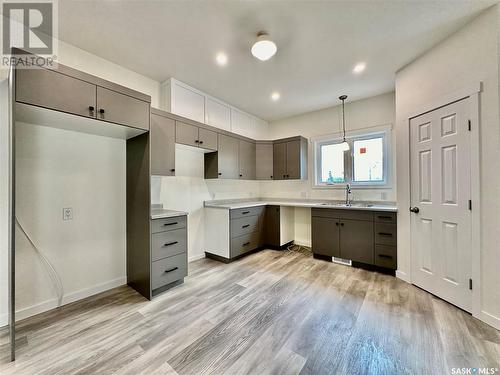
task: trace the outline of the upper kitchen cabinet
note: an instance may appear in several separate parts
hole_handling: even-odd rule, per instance
[[[170,79],[163,83],[162,88],[164,107],[167,111],[190,119],[201,123],[205,123],[205,98],[204,94],[193,88],[174,79]]]
[[[143,101],[120,93],[109,89],[97,86],[97,118],[101,120],[147,130],[149,129],[150,109],[150,104]]]
[[[231,131],[231,110],[230,106],[226,104],[211,97],[206,96],[205,105],[205,123],[211,126],[213,126],[227,131]]]
[[[189,146],[201,148],[212,151],[217,151],[218,147],[218,141],[216,132],[211,130],[199,127],[195,125],[180,121],[176,121],[176,134],[175,138],[177,143],[183,144]]]
[[[249,115],[243,112],[233,108],[231,108],[231,126],[232,132],[246,137],[255,138],[254,125],[253,118]]]
[[[96,85],[49,69],[16,69],[16,101],[41,107],[92,118],[96,118]]]
[[[288,179],[307,179],[307,156],[308,144],[306,139],[300,136],[274,141],[273,156],[273,179],[277,180]]]
[[[175,120],[163,116],[154,110],[153,110],[151,114],[150,144],[151,154],[151,175],[171,176],[175,176],[175,135],[176,129],[175,124]]]
[[[15,93],[17,102],[32,105],[70,114],[72,114],[144,130],[149,130],[150,112],[150,97],[130,89],[101,79],[59,64],[57,70],[47,69],[16,69],[16,88]]]
[[[256,180],[273,180],[273,141],[258,141],[256,144]]]
[[[256,180],[256,147],[255,143],[247,141],[241,140],[239,142],[238,162],[239,164],[239,178],[246,180]]]
[[[205,154],[205,178],[210,179],[216,178],[223,179],[239,179],[240,170],[239,169],[239,139],[228,135],[218,134],[218,150],[219,151]]]

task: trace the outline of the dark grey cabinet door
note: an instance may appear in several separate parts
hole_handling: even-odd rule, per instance
[[[222,134],[218,134],[218,170],[219,178],[226,179],[237,179],[239,175],[238,155],[239,149],[239,143],[238,139],[228,136]]]
[[[151,116],[151,138],[151,174],[154,175],[171,176],[175,175],[175,120],[153,114]]]
[[[290,141],[286,143],[286,173],[287,179],[301,179],[301,146],[299,140],[293,140],[295,141]]]
[[[198,127],[193,125],[178,121],[176,121],[176,143],[178,143],[195,147],[198,147],[199,139],[199,134]]]
[[[340,244],[340,230],[339,219],[328,218],[324,217],[317,217],[313,216],[311,225],[312,243],[312,249],[313,253],[331,257],[341,257]]]
[[[273,143],[256,143],[256,179],[261,180],[273,180]]]
[[[369,264],[374,264],[374,229],[373,222],[369,221],[351,220],[342,219],[340,222],[340,248],[341,252],[340,257],[345,259],[349,259],[353,261]]]
[[[280,206],[266,206],[265,210],[264,223],[264,243],[273,247],[280,247]]]
[[[286,171],[287,147],[286,143],[277,143],[273,145],[273,180],[279,180],[286,179]]]
[[[16,101],[56,110],[87,117],[96,118],[96,85],[47,69],[16,69]]]
[[[217,133],[213,131],[201,128],[199,128],[199,147],[210,150],[215,151],[217,151],[218,147],[218,140]]]
[[[98,86],[97,87],[97,118],[101,120],[142,129],[149,130],[150,126],[150,104],[141,100]]]
[[[238,153],[239,161],[239,179],[254,180],[256,177],[256,149],[254,143],[240,140],[239,143],[239,155]]]

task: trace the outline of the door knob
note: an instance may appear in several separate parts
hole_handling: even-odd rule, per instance
[[[414,213],[419,213],[419,208],[417,207],[410,207],[410,211]]]

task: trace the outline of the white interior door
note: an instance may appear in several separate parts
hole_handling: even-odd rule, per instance
[[[471,182],[470,159],[470,133],[469,128],[470,100],[467,98],[419,116],[410,120],[411,192],[411,221],[412,283],[467,311],[471,311],[472,303],[472,295],[469,284],[472,272],[471,258],[472,252],[471,234],[470,189]]]

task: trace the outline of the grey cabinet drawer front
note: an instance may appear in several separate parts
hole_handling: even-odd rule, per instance
[[[233,258],[246,253],[250,251],[254,250],[260,246],[261,238],[260,232],[256,232],[249,234],[245,235],[234,238],[231,239],[231,247],[230,252],[231,258]]]
[[[259,230],[260,216],[255,215],[251,216],[248,216],[236,219],[232,219],[230,223],[231,227],[231,238],[237,237],[245,234],[249,234]]]
[[[165,232],[153,233],[152,236],[152,260],[154,261],[175,255],[187,252],[187,228],[182,228]]]
[[[396,224],[397,220],[397,214],[394,212],[374,212],[374,218],[375,222]]]
[[[97,118],[101,120],[124,125],[147,130],[150,130],[150,104],[141,100],[98,86],[97,89]],[[102,109],[105,113],[99,113]]]
[[[95,118],[96,111],[90,111],[89,106],[96,108],[96,85],[47,69],[18,69],[16,72],[16,101],[43,107],[87,117]]]
[[[152,220],[152,233],[156,233],[165,231],[169,231],[181,228],[187,228],[187,216],[179,216],[177,217],[172,217]]]
[[[153,290],[176,281],[183,279],[187,274],[187,255],[188,254],[184,253],[152,262],[152,288]]]
[[[379,245],[375,245],[375,265],[387,268],[393,269],[397,269],[397,249],[395,246]]]
[[[259,215],[263,213],[265,206],[256,206],[258,207],[253,207],[237,209],[231,209],[230,212],[230,217],[231,219],[235,219],[243,217]]]
[[[375,243],[385,245],[395,246],[397,242],[397,232],[396,228],[397,228],[395,224],[375,223]]]
[[[345,219],[350,220],[354,220],[373,221],[373,211],[365,211],[345,209],[316,208],[312,208],[312,216],[332,218]]]
[[[339,210],[330,209],[326,208],[312,208],[311,211],[311,215],[314,217],[319,217],[330,218],[339,219],[340,217]]]

